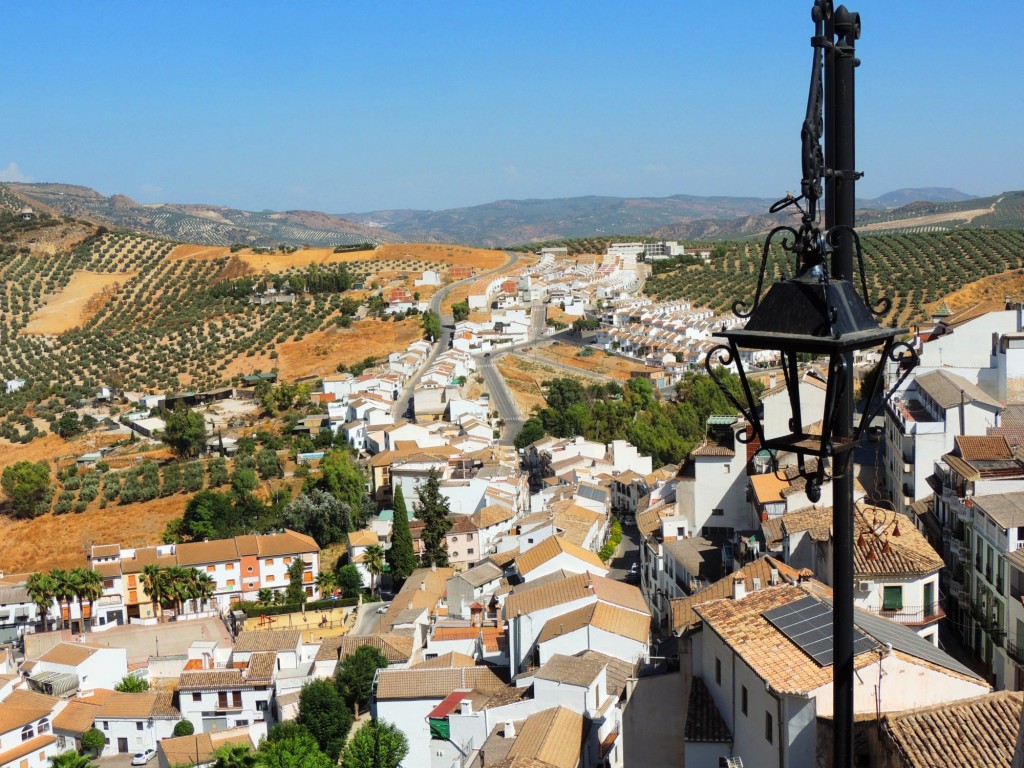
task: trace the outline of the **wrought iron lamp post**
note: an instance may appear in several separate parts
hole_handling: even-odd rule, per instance
[[[860,32],[860,16],[827,0],[816,0],[811,11],[816,33],[812,39],[813,63],[806,115],[801,132],[803,171],[800,196],[788,195],[770,208],[775,213],[794,206],[801,215],[800,227],[778,226],[768,234],[763,249],[757,288],[752,304],[736,301],[733,311],[747,320],[745,327],[714,334],[725,341],[709,352],[704,366],[753,428],[747,440],[757,439],[764,448],[795,454],[812,502],[820,498],[821,483],[830,475],[833,485],[834,589],[834,768],[853,766],[854,551],[852,451],[882,404],[866,407],[860,421],[854,425],[853,353],[878,348],[884,361],[902,362],[903,372],[886,397],[898,388],[918,360],[911,346],[899,340],[906,328],[881,328],[876,320],[892,307],[888,299],[870,302],[859,238],[854,228],[855,180],[861,175],[854,171],[854,46]],[[766,435],[744,365],[745,351],[772,350],[780,360],[792,412],[787,435]],[[824,406],[816,429],[803,422],[798,364],[805,357],[827,358],[828,377]],[[771,244],[776,239],[795,260],[794,276],[777,282],[761,297],[766,275],[771,271]],[[744,403],[733,397],[716,373],[716,366],[734,366],[738,372]],[[876,401],[883,377],[880,372],[865,400],[868,405]],[[824,185],[824,226],[819,225],[818,204]],[[859,269],[859,289],[854,280],[854,255]],[[813,468],[807,457],[817,458]]]

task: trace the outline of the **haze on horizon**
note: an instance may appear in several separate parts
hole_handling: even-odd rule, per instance
[[[190,1],[167,4],[42,2],[5,7],[8,77],[0,99],[0,181],[50,181],[88,185],[105,194],[125,194],[140,202],[208,203],[247,209],[309,209],[338,213],[379,209],[459,207],[504,199],[601,195],[657,197],[678,194],[778,197],[799,186],[799,138],[810,65],[811,2],[659,3],[474,4],[202,3]],[[857,79],[858,196],[870,198],[901,187],[950,187],[979,196],[1023,187],[1024,155],[1016,145],[1024,107],[1017,81],[1016,32],[1024,23],[1024,5],[1000,0],[984,8],[945,0],[926,4],[854,0],[846,4],[863,18]]]

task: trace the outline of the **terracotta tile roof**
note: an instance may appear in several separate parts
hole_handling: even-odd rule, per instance
[[[259,551],[258,536],[254,534],[238,535],[234,539],[237,551],[240,556],[257,555]]]
[[[460,534],[473,533],[477,532],[479,528],[469,515],[452,515],[450,519],[452,520],[452,525],[447,534]]]
[[[96,715],[100,707],[100,701],[91,701],[87,699],[72,699],[54,719],[53,724],[54,729],[80,735],[93,726]]]
[[[195,670],[182,672],[179,678],[178,687],[179,691],[192,691],[238,689],[250,686],[245,680],[241,669],[235,668],[215,668],[217,669]]]
[[[915,379],[916,386],[927,394],[943,409],[953,408],[960,405],[962,399],[968,402],[977,402],[996,408],[1002,409],[1002,404],[995,400],[974,384],[963,377],[944,370],[936,370],[920,376]]]
[[[705,440],[701,445],[693,449],[690,455],[694,457],[733,457],[736,455],[734,450]]]
[[[414,640],[411,636],[387,634],[383,635],[362,636],[348,635],[340,637],[324,639],[316,656],[316,661],[340,661],[355,653],[357,649],[365,645],[373,647],[384,654],[390,664],[407,662],[412,656]]]
[[[903,768],[958,768],[965,766],[1010,767],[1013,759],[1022,712],[1022,693],[1001,691],[982,696],[930,707],[884,715],[881,726],[885,745],[897,755],[898,762],[892,763]]]
[[[501,579],[504,573],[503,569],[491,562],[485,560],[478,563],[471,568],[457,575],[454,578],[460,579],[475,587],[480,587],[491,582]]]
[[[563,683],[584,687],[591,685],[604,669],[604,663],[596,659],[560,654],[555,654],[533,674],[538,679]]]
[[[10,692],[0,705],[0,733],[5,733],[24,726],[49,714],[59,701],[57,697],[22,689]]]
[[[246,726],[212,733],[204,733],[187,736],[160,739],[157,749],[163,752],[169,765],[191,765],[215,762],[213,752],[224,745],[253,745]]]
[[[956,452],[967,462],[980,461],[1000,461],[1013,460],[1014,454],[1006,438],[1002,436],[971,436],[959,435],[954,437]]]
[[[262,535],[257,537],[258,553],[259,557],[268,557],[293,554],[308,553],[320,553],[320,548],[312,537],[286,528],[282,533]]]
[[[559,536],[550,536],[515,559],[518,572],[525,577],[530,573],[559,555],[564,553],[606,573],[608,569],[596,554],[566,540]]]
[[[88,659],[100,650],[99,646],[83,643],[62,642],[45,652],[38,660],[50,663],[71,666],[77,666]]]
[[[222,539],[208,541],[184,543],[176,546],[175,554],[178,564],[184,566],[233,561],[238,560],[239,556],[234,539]]]
[[[603,514],[585,508],[571,502],[560,502],[550,505],[553,512],[552,521],[556,527],[563,531],[562,538],[577,546],[581,546],[606,518]]]
[[[118,557],[120,554],[120,544],[109,544],[107,545],[93,545],[91,549],[91,558],[93,559],[109,557]]]
[[[547,621],[536,642],[541,643],[581,629],[590,626],[646,644],[650,638],[650,617],[640,613],[604,603],[598,602],[552,618]]]
[[[465,640],[475,639],[483,635],[484,646],[487,651],[495,653],[507,648],[507,635],[504,629],[491,626],[479,627],[460,626],[454,627],[449,627],[438,624],[433,629],[432,639],[436,641]]]
[[[762,504],[777,503],[784,501],[783,491],[789,487],[790,481],[783,473],[769,472],[764,474],[752,475],[749,480],[755,499]]]
[[[472,514],[471,518],[476,525],[482,529],[508,521],[515,517],[515,511],[498,504],[491,504]]]
[[[973,305],[963,310],[957,312],[943,319],[940,324],[948,328],[952,328],[992,312],[1004,311],[1007,308],[1005,302],[996,300],[988,300]]]
[[[739,601],[728,599],[713,601],[696,606],[695,610],[701,619],[733,649],[757,675],[782,693],[803,695],[832,682],[832,668],[820,666],[762,616],[764,612],[806,597],[807,592],[796,586],[782,586],[756,592]],[[864,652],[854,658],[854,667],[858,668],[877,660],[877,653]]]
[[[446,594],[448,580],[456,574],[454,568],[420,568],[413,572],[393,600],[381,623],[389,632],[401,614],[411,608],[434,611],[441,598]]]
[[[280,651],[294,651],[298,646],[301,640],[301,630],[252,630],[239,632],[234,645],[234,652]]]
[[[379,541],[376,533],[368,528],[363,530],[355,531],[348,533],[348,546],[351,550],[353,547],[379,545]]]
[[[514,761],[518,758],[534,759],[554,768],[576,768],[580,763],[583,742],[587,729],[583,716],[564,707],[559,706],[530,716],[519,730],[516,738],[507,756],[511,765],[517,765]]]
[[[728,575],[696,593],[687,597],[670,599],[671,619],[671,628],[677,632],[684,632],[697,626],[700,620],[693,608],[706,602],[731,597],[736,573]],[[768,556],[764,556],[743,566],[742,571],[747,594],[755,591],[753,579],[760,579],[761,588],[771,586],[772,568],[779,570],[780,583],[792,583],[798,580],[798,572],[781,561]]]
[[[170,718],[181,719],[181,713],[171,705],[171,697],[169,693],[151,691],[139,693],[127,693],[115,692],[98,708],[97,719],[125,719]]]
[[[1020,492],[989,494],[973,497],[972,503],[975,509],[993,520],[1000,528],[1007,529],[1015,527],[1024,526],[1024,493]]]
[[[378,700],[403,699],[443,699],[455,690],[464,689],[477,689],[497,692],[506,686],[497,675],[488,667],[465,667],[442,669],[381,669],[378,676],[376,696]]]
[[[175,555],[171,554],[163,555],[159,555],[155,547],[136,548],[134,558],[122,558],[120,562],[122,573],[126,574],[141,573],[146,566],[152,564],[161,567],[166,567],[178,564]]]
[[[854,532],[858,539],[863,535],[864,545],[854,547],[854,571],[857,576],[890,576],[929,575],[943,568],[944,562],[908,517],[883,508],[861,507],[854,519]],[[784,515],[780,518],[785,532],[792,534],[802,530],[807,531],[815,541],[829,541],[831,537],[832,507],[818,507]],[[893,535],[897,522],[900,536]]]
[[[410,669],[437,669],[458,668],[473,667],[477,666],[476,661],[473,657],[453,651],[438,656],[411,666]]]
[[[0,754],[0,765],[6,765],[11,763],[35,752],[40,751],[56,741],[56,737],[51,734],[46,734],[29,739]]]
[[[707,687],[700,676],[692,678],[690,690],[685,728],[685,741],[690,742],[715,743],[728,743],[732,741],[732,736]]]
[[[119,562],[115,561],[108,562],[94,563],[93,562],[92,569],[106,578],[113,578],[121,575],[121,567]]]
[[[595,660],[605,665],[608,692],[620,698],[625,694],[628,680],[637,678],[639,673],[639,661],[633,663],[592,650],[588,649],[575,654],[577,657],[590,660]]]

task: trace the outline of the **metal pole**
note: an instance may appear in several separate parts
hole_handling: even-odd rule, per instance
[[[825,90],[825,151],[827,172],[826,195],[826,228],[855,225],[855,177],[854,93],[855,43],[860,31],[859,15],[839,6],[831,15],[828,25],[828,39],[835,41],[834,48],[826,53]],[[854,678],[854,563],[852,450],[841,454],[833,463],[834,601],[834,761],[833,768],[853,768]],[[853,430],[852,353],[844,356],[847,386],[839,395],[834,431],[836,437],[851,437]],[[853,280],[853,239],[849,233],[842,233],[835,243],[831,271],[834,279]]]

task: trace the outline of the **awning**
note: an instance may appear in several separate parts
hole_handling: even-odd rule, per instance
[[[47,672],[43,671],[29,677],[29,682],[32,688],[43,693],[59,697],[66,697],[77,692],[79,685],[79,679],[77,675],[69,673]]]

